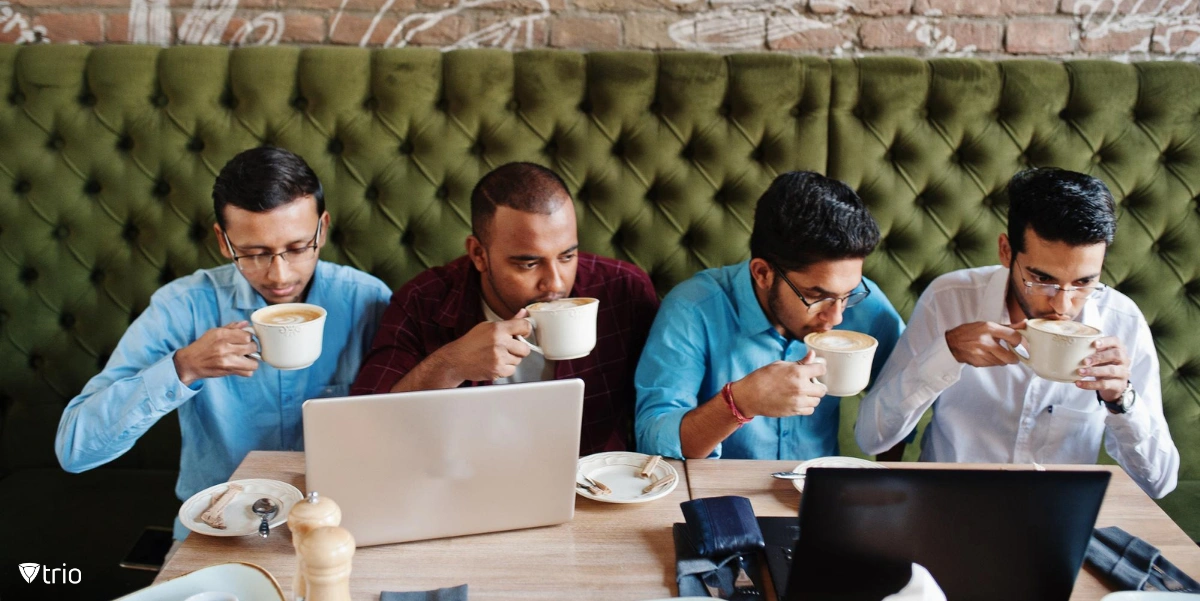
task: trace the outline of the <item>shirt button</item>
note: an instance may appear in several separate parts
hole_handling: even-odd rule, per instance
[[[166,397],[169,398],[174,398],[176,394],[174,389],[167,389],[166,393]]]

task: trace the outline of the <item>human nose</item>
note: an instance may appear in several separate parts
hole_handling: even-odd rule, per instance
[[[290,266],[282,255],[273,255],[270,260],[267,270],[267,274],[269,281],[276,282],[286,282],[290,273]]]
[[[1051,307],[1059,314],[1064,315],[1069,314],[1069,310],[1074,301],[1075,292],[1060,288],[1058,288],[1050,300]]]
[[[555,262],[550,265],[549,270],[543,278],[541,282],[542,290],[546,292],[558,292],[562,291],[565,280],[562,271],[565,267]]]
[[[834,327],[842,323],[846,306],[846,299],[837,299],[825,302],[825,306],[821,308],[818,314],[830,327]]]

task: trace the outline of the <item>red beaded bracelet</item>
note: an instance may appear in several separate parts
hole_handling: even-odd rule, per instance
[[[722,395],[733,416],[737,421],[739,427],[753,420],[740,412],[735,403],[734,400],[731,387],[733,382],[728,382],[722,389]]]

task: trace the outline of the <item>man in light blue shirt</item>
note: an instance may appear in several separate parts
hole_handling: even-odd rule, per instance
[[[650,333],[636,373],[637,406],[635,423],[638,451],[679,458],[804,459],[838,454],[839,398],[825,395],[825,386],[813,380],[826,371],[802,341],[806,334],[840,328],[869,334],[880,342],[872,366],[872,379],[891,353],[904,327],[901,318],[875,284],[862,276],[863,260],[879,243],[878,227],[857,195],[847,185],[809,171],[781,174],[758,201],[750,244],[752,259],[739,264],[703,271],[677,286],[665,298]]]
[[[390,297],[390,289],[381,281],[358,270],[317,260],[330,224],[319,179],[301,158],[283,149],[260,147],[238,154],[223,168],[214,185],[215,230],[222,254],[234,264],[198,271],[158,289],[146,310],[131,324],[105,366],[64,409],[54,447],[63,469],[76,473],[102,465],[124,454],[158,420],[178,408],[182,436],[181,469],[175,492],[182,501],[205,488],[226,481],[250,450],[302,450],[301,404],[308,398],[346,395]],[[250,314],[268,304],[307,302],[327,309],[321,356],[310,368],[283,372],[247,356],[259,349],[245,330]],[[187,532],[176,522],[175,537],[181,540]]]

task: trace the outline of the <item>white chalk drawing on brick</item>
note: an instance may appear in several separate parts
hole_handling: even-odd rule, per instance
[[[27,17],[12,8],[9,2],[0,0],[0,34],[6,38],[13,32],[17,32],[17,36],[13,43],[18,44],[43,43],[49,43],[50,39],[46,27],[39,25],[33,27]]]
[[[551,15],[548,0],[526,0],[536,6],[536,12],[502,20],[470,33],[447,45],[442,46],[443,51],[463,48],[501,48],[509,50],[542,46],[541,40],[535,40],[538,22],[546,19]],[[433,28],[447,18],[469,10],[485,7],[510,0],[458,0],[455,5],[439,11],[409,14],[403,17],[383,42],[382,47],[404,47],[410,44],[416,35]],[[371,24],[360,40],[360,46],[367,46],[385,15],[391,10],[394,0],[387,0],[372,20]]]
[[[1130,59],[1132,54],[1146,55],[1152,50],[1164,54],[1169,58],[1195,57],[1200,54],[1200,14],[1194,14],[1199,0],[1077,0],[1073,10],[1080,21],[1083,38],[1100,38],[1112,35],[1133,33],[1136,40],[1126,51],[1126,55],[1120,58]]]
[[[217,45],[229,34],[229,44],[238,46],[245,45],[276,45],[284,32],[284,18],[281,12],[273,11],[263,12],[248,20],[233,32],[229,32],[230,23],[237,8],[238,0],[196,0],[179,26],[177,43],[184,44]],[[165,46],[170,44],[172,20],[169,0],[131,0],[129,19],[129,41],[136,43],[155,44]]]
[[[835,30],[848,24],[855,5],[853,0],[814,0],[808,5],[813,13],[805,14],[804,0],[711,0],[716,9],[706,10],[672,24],[667,31],[671,39],[683,47],[702,50],[747,49],[773,48],[781,41],[796,35],[810,35],[821,30]],[[970,56],[977,49],[972,45],[961,45],[939,26],[940,13],[933,11],[926,15],[912,18],[905,29],[923,46],[925,55]],[[830,49],[835,56],[852,55],[861,57],[862,51],[855,41],[848,39]],[[684,5],[704,0],[672,0],[673,4]]]

